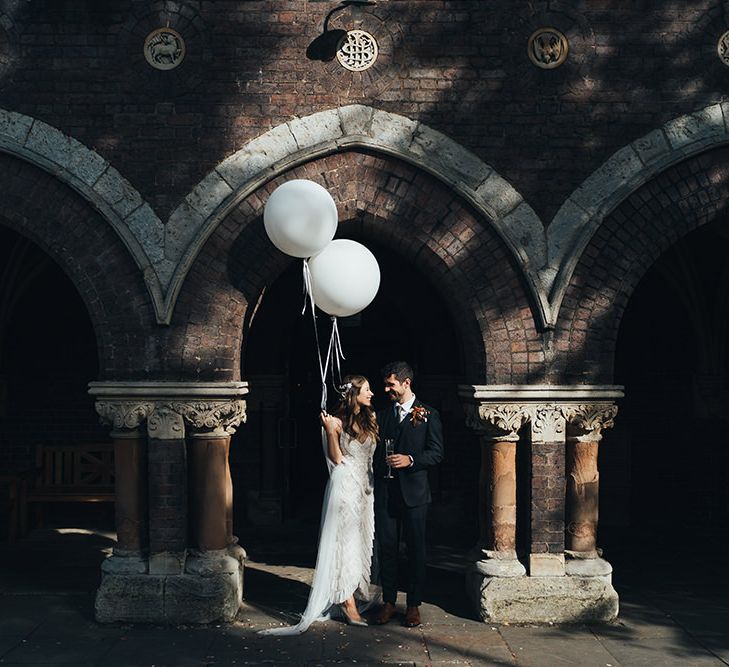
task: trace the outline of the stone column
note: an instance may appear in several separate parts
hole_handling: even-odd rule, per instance
[[[525,574],[525,568],[517,561],[516,548],[516,451],[519,430],[526,420],[527,412],[519,405],[485,405],[479,406],[477,420],[469,418],[469,425],[478,430],[480,435],[482,460],[479,491],[480,513],[480,536],[478,570],[489,576],[519,576]]]
[[[95,407],[103,422],[112,426],[111,436],[114,444],[115,486],[115,520],[117,536],[117,543],[110,558],[103,562],[102,571],[110,573],[144,573],[148,570],[147,555],[148,551],[147,498],[147,437],[142,425],[154,407],[151,403],[118,401],[114,402],[98,402]]]
[[[575,575],[606,575],[611,573],[612,569],[607,562],[602,560],[597,545],[599,494],[598,448],[603,429],[612,428],[618,407],[610,404],[584,404],[566,407],[565,412],[567,419],[566,534],[567,573]]]
[[[243,566],[246,554],[232,534],[232,485],[228,459],[231,437],[237,426],[246,419],[246,402],[242,400],[211,401],[175,402],[170,406],[185,418],[189,433],[188,442],[188,476],[190,528],[188,556],[185,571],[187,575],[195,575],[199,578],[194,587],[181,586],[167,603],[179,618],[211,619],[220,618],[233,621],[242,601],[243,583]]]
[[[479,544],[473,553],[474,561],[466,570],[466,593],[484,620],[492,618],[499,613],[495,608],[504,603],[498,591],[498,579],[522,577],[526,574],[525,566],[517,560],[516,545],[516,504],[517,500],[516,451],[519,430],[527,418],[527,412],[519,405],[481,403],[467,407],[467,424],[479,433],[481,444],[481,471],[479,483],[479,512],[480,534]]]
[[[96,397],[99,414],[114,425],[117,457],[117,505],[119,548],[102,566],[102,581],[96,597],[96,616],[98,621],[200,623],[234,619],[242,600],[244,552],[232,536],[232,487],[228,462],[229,438],[235,426],[245,420],[245,401],[239,399],[248,392],[246,382],[218,383],[109,382],[90,384],[90,393]],[[139,428],[146,418],[147,466],[143,466],[145,441]],[[135,561],[127,556],[127,548],[139,546],[141,555]],[[190,430],[190,458],[185,430]],[[147,490],[146,509],[142,501]]]
[[[467,423],[481,432],[483,457],[480,514],[483,521],[478,561],[466,570],[467,592],[480,618],[487,622],[557,623],[613,620],[618,613],[618,596],[611,584],[610,565],[599,559],[575,559],[569,550],[565,553],[565,516],[591,517],[589,503],[572,513],[572,507],[566,508],[566,488],[565,453],[568,421],[571,435],[579,427],[594,435],[592,412],[586,406],[612,406],[612,400],[622,396],[622,387],[608,386],[525,385],[460,386],[459,393],[465,403]],[[513,551],[514,539],[513,519],[516,505],[514,489],[520,487],[530,490],[530,545],[528,577]],[[528,424],[531,443],[531,465],[527,478],[515,478],[515,449],[529,443],[517,443],[517,433],[523,424]],[[567,534],[567,546],[576,545]],[[575,469],[570,460],[570,472]]]

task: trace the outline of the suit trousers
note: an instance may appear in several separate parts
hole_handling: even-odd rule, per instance
[[[425,554],[425,543],[426,523],[428,504],[411,507],[406,506],[403,500],[398,479],[384,480],[376,491],[375,506],[376,535],[378,544],[380,573],[383,592],[383,601],[395,604],[398,590],[398,565],[400,530],[404,539],[407,552],[407,566],[406,589],[408,606],[417,606],[421,604],[426,571]]]

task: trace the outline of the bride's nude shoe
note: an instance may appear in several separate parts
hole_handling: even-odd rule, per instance
[[[349,615],[344,605],[340,605],[340,609],[345,619],[346,625],[359,626],[367,626],[368,624],[366,620],[360,617],[359,619],[354,618]]]

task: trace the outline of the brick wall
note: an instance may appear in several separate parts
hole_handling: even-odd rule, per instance
[[[306,59],[305,52],[336,2],[293,0],[89,3],[40,0],[6,9],[6,64],[0,72],[0,106],[38,117],[96,149],[125,175],[163,217],[212,167],[249,140],[292,117],[359,101],[422,121],[467,146],[511,181],[545,220],[549,220],[567,195],[615,150],[669,120],[721,99],[727,92],[726,68],[716,57],[716,41],[727,26],[718,3],[700,0],[687,5],[574,1],[516,7],[512,2],[393,0],[359,11],[349,8],[334,15],[330,28],[358,25],[374,34],[383,48],[382,63],[366,74],[348,74],[334,63]],[[152,29],[169,24],[185,37],[189,56],[178,69],[161,73],[146,65],[142,56],[142,39]],[[537,70],[527,59],[526,42],[532,31],[545,25],[557,26],[570,38],[570,55],[564,66],[552,71]]]

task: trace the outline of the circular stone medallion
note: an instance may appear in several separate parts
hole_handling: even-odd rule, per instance
[[[729,31],[725,31],[721,36],[718,41],[717,46],[717,53],[721,61],[724,65],[729,66]]]
[[[374,64],[377,59],[378,53],[378,47],[375,38],[369,33],[363,30],[349,30],[341,39],[336,52],[336,56],[340,64],[346,69],[352,71],[363,71],[368,69]]]
[[[538,67],[545,69],[552,69],[558,67],[565,62],[568,54],[569,47],[567,38],[556,28],[541,28],[532,33],[528,41],[528,54],[531,61]]]
[[[161,28],[151,32],[145,39],[144,44],[144,54],[147,61],[153,68],[160,70],[170,70],[175,68],[181,63],[185,56],[186,51],[184,41],[180,33],[170,28]]]

